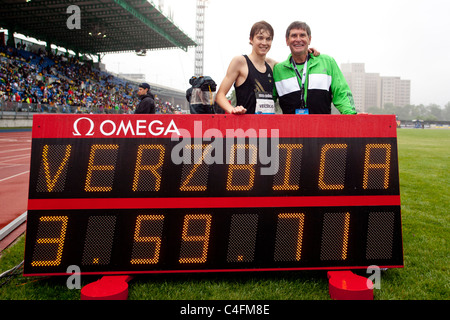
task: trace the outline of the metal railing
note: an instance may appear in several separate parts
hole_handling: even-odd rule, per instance
[[[32,120],[33,114],[40,113],[59,113],[74,114],[78,113],[99,114],[122,114],[129,113],[128,110],[112,108],[96,107],[85,107],[65,105],[53,105],[36,103],[13,102],[0,100],[0,119],[18,120],[19,119]]]

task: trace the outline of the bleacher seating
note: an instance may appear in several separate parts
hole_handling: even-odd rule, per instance
[[[18,48],[0,46],[0,100],[18,102],[49,105],[51,107],[56,106],[61,109],[70,112],[108,113],[112,111],[123,113],[132,113],[134,109],[139,103],[136,84],[115,76],[107,72],[96,69],[91,61],[83,61],[75,56],[58,55],[41,50],[33,52]],[[175,113],[179,111],[169,103],[156,99],[157,113]]]

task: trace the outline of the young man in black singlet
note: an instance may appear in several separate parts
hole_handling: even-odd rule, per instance
[[[265,92],[271,95],[273,90],[273,80],[272,71],[275,64],[275,60],[265,57],[270,50],[273,38],[273,28],[266,21],[261,21],[254,24],[250,32],[250,43],[252,46],[252,52],[247,56],[242,55],[233,58],[229,66],[225,77],[220,86],[216,96],[216,101],[221,108],[227,113],[236,114],[255,113],[256,109],[256,92],[264,93]],[[237,106],[233,107],[229,102],[226,96],[234,83],[237,100]]]
[[[275,113],[274,102],[272,96],[274,84],[272,70],[277,62],[266,56],[271,47],[274,33],[272,26],[268,23],[264,21],[254,23],[250,32],[250,43],[252,46],[252,52],[248,55],[235,56],[230,63],[226,75],[221,84],[216,95],[216,103],[227,113],[234,114]],[[237,101],[236,107],[232,107],[226,96],[234,83]],[[311,52],[318,56],[320,53],[311,48]]]

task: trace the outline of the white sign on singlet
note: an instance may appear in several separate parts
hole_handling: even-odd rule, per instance
[[[256,97],[256,103],[255,114],[275,114],[275,104],[273,98],[272,93],[266,92],[257,92],[255,93]]]

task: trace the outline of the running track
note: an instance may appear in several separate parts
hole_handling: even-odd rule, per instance
[[[31,147],[31,131],[8,130],[0,131],[0,235],[6,235],[2,240],[0,236],[0,252],[24,232],[26,227],[24,222],[17,225],[17,221],[24,221],[19,218],[24,217],[27,210],[28,192],[30,163]],[[10,227],[13,223],[14,227]]]

